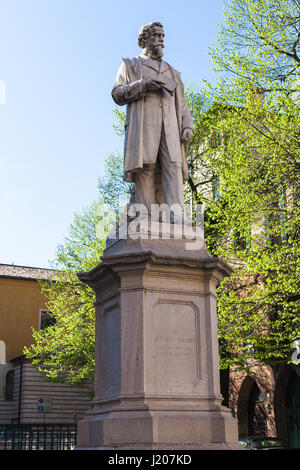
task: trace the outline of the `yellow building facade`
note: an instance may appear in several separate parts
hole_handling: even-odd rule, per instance
[[[32,344],[33,340],[32,333],[32,327],[39,329],[41,312],[46,309],[45,300],[40,291],[39,280],[50,279],[53,275],[52,270],[46,269],[19,266],[0,264],[0,341],[4,342],[5,347],[6,363],[17,357],[22,355],[24,346],[28,346]]]
[[[66,384],[49,382],[33,366],[23,355],[24,346],[29,346],[33,343],[32,328],[39,329],[46,326],[49,318],[46,306],[46,300],[41,293],[39,281],[53,278],[53,271],[49,269],[0,264],[0,450],[11,444],[10,438],[6,436],[7,426],[15,426],[18,431],[20,425],[37,426],[43,425],[56,426],[57,430],[62,425],[72,426],[73,432],[76,423],[90,407],[91,395],[91,384],[76,386]],[[44,402],[48,404],[46,409],[40,404]],[[20,445],[16,441],[14,445]]]

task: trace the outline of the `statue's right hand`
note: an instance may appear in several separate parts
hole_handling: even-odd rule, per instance
[[[143,79],[143,88],[145,92],[154,91],[156,91],[162,88],[164,84],[164,83],[158,80],[152,79]]]

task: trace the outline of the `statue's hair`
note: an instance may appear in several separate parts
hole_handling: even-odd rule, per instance
[[[148,38],[151,33],[151,29],[155,26],[159,26],[159,27],[163,28],[163,25],[159,22],[152,22],[141,27],[139,32],[138,39],[138,45],[140,48],[144,48],[145,44],[145,40]]]

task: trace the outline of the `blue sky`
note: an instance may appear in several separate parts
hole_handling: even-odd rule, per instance
[[[103,173],[105,159],[108,154],[121,149],[122,143],[113,130],[113,102],[111,96],[111,88],[122,57],[138,55],[137,36],[140,26],[153,21],[161,21],[165,29],[165,59],[180,71],[184,82],[202,88],[202,79],[214,81],[208,49],[216,40],[217,26],[223,19],[223,0],[191,0],[187,2],[166,0],[146,2],[134,0],[121,1],[83,0],[0,0],[0,84],[5,84],[6,101],[3,105],[0,92],[0,262],[31,266],[50,267],[49,262],[54,258],[57,245],[63,241],[74,214],[97,198],[97,180]]]

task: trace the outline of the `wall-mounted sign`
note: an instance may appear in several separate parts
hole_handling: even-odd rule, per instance
[[[51,397],[40,397],[38,401],[38,411],[41,412],[50,412],[52,409],[52,401]]]

